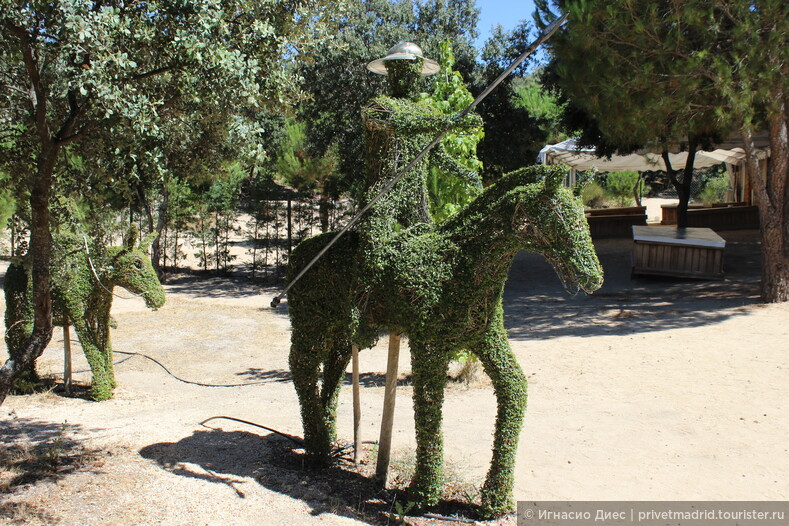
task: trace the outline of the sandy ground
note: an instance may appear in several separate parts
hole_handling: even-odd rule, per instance
[[[605,239],[596,243],[606,274],[606,285],[593,296],[567,297],[548,265],[536,255],[519,254],[506,287],[505,310],[511,345],[529,379],[529,403],[518,456],[516,498],[522,500],[780,500],[789,492],[789,383],[789,305],[758,305],[759,251],[756,231],[727,232],[726,281],[718,282],[630,278],[630,241]],[[9,397],[0,409],[0,443],[6,446],[25,441],[83,452],[84,460],[0,496],[0,522],[38,524],[292,525],[386,523],[372,499],[339,494],[359,481],[359,475],[334,471],[321,478],[298,468],[292,442],[274,433],[228,420],[201,421],[219,414],[244,419],[296,436],[301,434],[297,400],[288,373],[289,324],[285,307],[273,312],[267,305],[278,290],[262,289],[246,281],[181,275],[167,284],[168,302],[159,312],[147,311],[139,298],[115,299],[113,343],[117,351],[145,353],[166,365],[179,378],[205,383],[255,383],[244,387],[203,387],[180,382],[149,361],[136,356],[117,365],[118,390],[115,399],[100,404],[54,391],[38,395]],[[450,386],[444,410],[447,459],[458,485],[471,488],[482,483],[490,456],[496,402],[489,384]],[[386,351],[384,342],[361,354],[363,438],[376,442],[382,404]],[[394,439],[395,465],[405,464],[415,442],[408,382],[399,389]],[[41,371],[62,374],[62,336],[60,330],[39,362]],[[348,442],[352,436],[351,389],[341,393],[338,435]],[[74,368],[87,368],[76,346]],[[401,357],[402,376],[408,375],[408,356]],[[81,372],[76,378],[87,383],[89,375]],[[498,523],[515,524],[514,516]]]
[[[659,198],[642,198],[642,205],[646,207],[647,221],[650,223],[660,223],[662,219],[662,210],[661,206],[665,204],[677,204],[679,199]]]

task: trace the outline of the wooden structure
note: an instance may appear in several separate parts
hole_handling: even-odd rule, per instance
[[[688,216],[688,227],[704,227],[716,230],[751,229],[759,229],[759,215],[757,206],[750,206],[742,203],[722,203],[710,205],[689,205]],[[661,205],[662,215],[661,225],[677,225],[677,204]]]
[[[389,466],[395,406],[401,337],[399,333],[391,333],[389,339],[388,356],[383,408],[375,477],[379,484],[385,487],[387,483],[388,471]]]
[[[593,239],[604,238],[625,238],[630,237],[633,225],[646,225],[647,218],[646,207],[641,206],[639,207],[629,207],[585,210],[585,214],[590,230]]]
[[[353,418],[354,440],[354,447],[353,462],[357,464],[360,460],[362,442],[361,437],[361,410],[360,391],[359,368],[359,349],[355,344],[352,348],[352,382],[353,404]]]
[[[681,229],[665,226],[633,226],[632,275],[656,275],[704,279],[724,279],[723,260],[725,240],[708,228],[691,228]]]

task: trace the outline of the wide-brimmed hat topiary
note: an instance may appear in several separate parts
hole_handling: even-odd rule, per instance
[[[423,60],[421,75],[426,76],[437,73],[440,69],[440,65],[435,61],[424,57],[421,48],[416,44],[409,42],[401,42],[390,48],[387,55],[381,58],[374,60],[367,64],[367,69],[377,74],[386,75],[387,73],[385,62],[392,60],[415,60],[417,57]]]

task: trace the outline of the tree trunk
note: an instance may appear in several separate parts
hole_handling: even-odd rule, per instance
[[[218,209],[214,212],[214,228],[213,232],[214,236],[215,260],[215,273],[218,273],[220,268],[220,234],[219,230],[220,226],[220,221]]]
[[[231,213],[229,210],[225,218],[224,246],[223,251],[223,262],[224,260],[223,270],[227,273],[229,270],[229,263],[230,259],[229,248],[229,233],[231,229],[230,215]]]
[[[769,303],[789,301],[789,194],[789,126],[787,126],[787,106],[783,94],[776,94],[775,100],[780,100],[779,110],[770,116],[768,123],[770,147],[769,171],[764,175],[760,168],[750,127],[745,126],[741,131],[745,146],[746,161],[759,208],[761,241],[763,262],[762,267],[762,301]]]
[[[637,207],[642,207],[641,196],[641,184],[643,177],[643,172],[638,172],[638,177],[635,185],[633,189],[633,193],[635,202]]]
[[[152,241],[151,252],[151,256],[152,264],[160,280],[163,276],[161,239],[162,240],[164,229],[167,223],[167,218],[169,211],[169,194],[166,189],[166,184],[165,186],[162,199],[159,204],[157,214],[158,215],[155,227],[155,232],[159,235]],[[166,254],[164,263],[166,267]],[[151,224],[153,224],[151,216]]]
[[[166,225],[160,234],[157,238],[157,240],[160,240],[159,247],[161,251],[162,264],[161,268],[162,272],[166,272],[168,267],[168,263],[167,246],[168,240],[169,230]]]
[[[148,228],[144,230],[141,223],[140,226],[139,232],[146,232],[151,233],[154,229],[154,223],[152,210],[147,196],[140,183],[136,187],[136,192],[144,211],[144,213],[148,223]]]
[[[259,215],[255,215],[253,219],[254,223],[254,226],[252,242],[252,259],[251,276],[252,280],[255,280],[258,263],[257,249],[258,249],[259,222]]]
[[[3,403],[13,384],[14,379],[23,371],[28,370],[43,352],[51,339],[53,331],[51,293],[51,260],[52,238],[50,223],[49,199],[52,183],[52,176],[59,149],[55,142],[51,141],[43,147],[30,197],[31,212],[30,253],[32,265],[34,324],[32,333],[27,343],[15,359],[8,359],[0,369],[0,405]]]
[[[697,145],[697,139],[690,137],[689,141],[688,154],[685,166],[683,172],[683,179],[680,181],[677,177],[678,171],[674,170],[671,164],[668,151],[664,150],[661,155],[665,164],[668,177],[677,192],[679,200],[677,211],[677,228],[687,228],[688,224],[688,211],[693,173],[693,169]]]
[[[177,219],[174,226],[173,253],[172,260],[172,264],[173,270],[177,271],[178,267],[178,261],[179,239],[179,232],[177,224]]]
[[[325,194],[321,194],[319,200],[319,216],[321,232],[324,233],[328,232],[330,223],[329,219],[330,205],[329,197]]]
[[[763,258],[761,291],[762,301],[769,303],[789,301],[789,257],[787,257],[787,239],[784,225],[777,224],[774,217],[767,217],[760,210],[762,253]]]
[[[16,255],[15,252],[15,247],[16,225],[16,216],[17,215],[13,214],[10,219],[9,224],[10,222],[10,254],[12,258]]]

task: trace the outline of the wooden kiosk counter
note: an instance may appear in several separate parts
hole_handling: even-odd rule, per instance
[[[633,226],[632,275],[657,275],[706,279],[724,279],[723,260],[725,240],[709,228],[693,228],[679,229],[675,227],[659,226]]]

